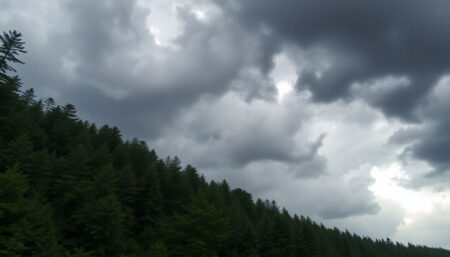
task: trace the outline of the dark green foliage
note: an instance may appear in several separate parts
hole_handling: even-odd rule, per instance
[[[125,216],[120,203],[113,194],[96,199],[93,199],[83,205],[77,214],[74,220],[80,233],[78,240],[80,245],[89,250],[95,253],[95,256],[118,256],[124,246],[122,245],[124,238],[124,220]]]
[[[0,257],[92,257],[96,256],[139,257],[344,257],[439,257],[450,256],[449,251],[408,244],[407,246],[387,240],[374,240],[318,225],[308,218],[295,216],[291,217],[287,211],[278,207],[275,202],[254,200],[250,194],[241,189],[231,189],[227,182],[206,181],[190,164],[183,168],[178,157],[161,159],[142,141],[135,139],[124,142],[117,128],[106,126],[98,128],[93,124],[80,120],[73,105],[58,106],[53,99],[35,100],[33,90],[20,91],[20,80],[6,73],[15,71],[9,64],[19,62],[16,55],[24,50],[19,33],[11,32],[0,37],[0,98]]]
[[[145,254],[144,257],[168,257],[168,251],[164,244],[160,242],[155,242]]]
[[[27,185],[25,177],[17,172],[16,168],[5,171],[7,172],[0,174],[0,252],[0,256],[20,256],[26,250],[25,243],[25,238],[21,229],[21,225],[25,218],[29,209],[29,204],[24,196],[27,190]]]
[[[43,256],[54,257],[59,256],[60,250],[58,243],[56,232],[56,227],[54,226],[51,208],[37,199],[30,200],[25,197],[28,187],[26,177],[17,171],[17,165],[14,168],[0,174],[0,250],[0,256],[28,256],[45,257]]]
[[[172,256],[183,256],[190,257],[203,256],[208,257],[218,256],[219,252],[224,250],[225,243],[229,237],[230,230],[227,218],[222,211],[212,205],[207,201],[202,192],[199,192],[188,206],[186,206],[183,214],[175,214],[170,228],[168,237]]]
[[[57,229],[53,222],[53,215],[51,207],[45,203],[38,200],[33,200],[30,204],[30,209],[21,226],[25,237],[24,244],[26,248],[26,252],[23,256],[43,257],[60,256],[61,250],[58,241]]]

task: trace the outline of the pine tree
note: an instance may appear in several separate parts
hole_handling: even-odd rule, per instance
[[[4,83],[11,78],[8,74],[8,72],[17,72],[11,65],[11,63],[18,63],[23,64],[23,62],[17,58],[20,53],[27,53],[24,49],[24,43],[22,40],[22,34],[15,31],[10,31],[8,32],[4,32],[0,37],[0,83]]]
[[[0,82],[0,150],[4,148],[9,141],[17,136],[17,127],[20,123],[16,116],[17,114],[23,107],[19,99],[19,95],[21,84],[19,77],[14,77],[5,82]]]

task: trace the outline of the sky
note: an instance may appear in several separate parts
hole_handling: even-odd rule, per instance
[[[273,199],[293,213],[310,216],[318,222],[372,237],[450,248],[450,115],[450,27],[450,2],[446,0],[346,0],[342,1],[320,0],[245,0],[95,0],[0,0],[0,31],[17,30],[22,33],[28,53],[21,58],[27,64],[17,68],[25,88],[33,87],[39,97],[54,97],[59,104],[73,103],[81,117],[100,125],[107,124],[119,127],[124,137],[142,139],[162,157],[176,155],[186,164],[192,164],[209,179],[227,180],[232,187],[241,187],[260,198]]]

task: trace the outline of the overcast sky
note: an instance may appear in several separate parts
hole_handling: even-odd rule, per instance
[[[208,179],[227,180],[234,187],[242,187],[258,197],[273,199],[293,213],[311,216],[318,222],[374,237],[450,248],[450,10],[449,0],[348,0],[340,1],[314,0],[183,0],[39,0],[0,0],[0,30],[17,30],[23,33],[28,53],[21,58],[27,63],[18,69],[26,88],[34,87],[39,97],[54,97],[59,104],[74,103],[82,117],[96,123],[118,126],[126,138],[137,137],[146,141],[161,157],[177,155],[184,163],[196,166]]]

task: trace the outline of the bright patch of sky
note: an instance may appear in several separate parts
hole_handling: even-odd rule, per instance
[[[274,57],[274,67],[271,73],[271,76],[274,81],[278,91],[277,96],[277,100],[280,101],[284,98],[284,96],[292,92],[297,79],[297,72],[295,64],[292,63],[287,56],[284,52]]]

